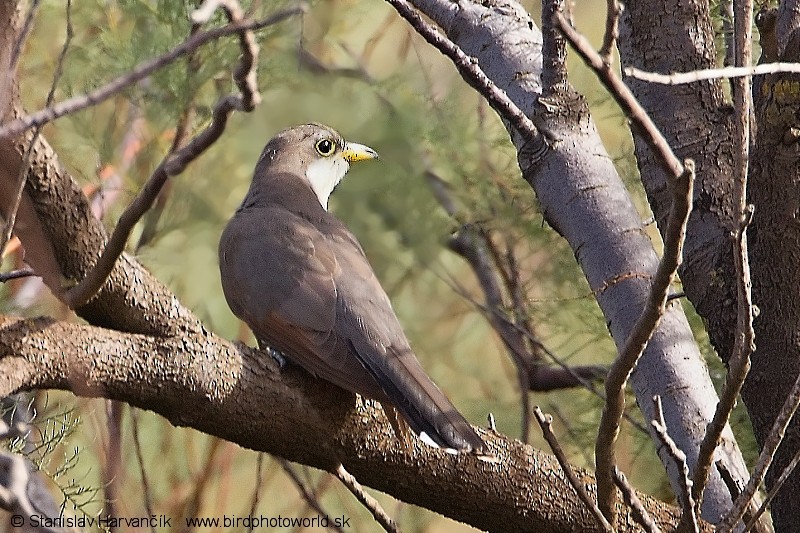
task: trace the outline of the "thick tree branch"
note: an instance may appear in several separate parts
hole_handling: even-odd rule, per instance
[[[482,435],[500,461],[494,465],[465,454],[454,456],[415,441],[410,446],[397,439],[381,409],[373,402],[365,402],[292,366],[279,371],[273,361],[262,353],[243,346],[236,347],[204,331],[179,336],[158,338],[42,319],[30,320],[4,320],[0,325],[0,395],[31,388],[56,388],[70,390],[82,396],[111,398],[157,412],[176,425],[191,427],[233,442],[331,472],[341,464],[362,483],[482,529],[496,531],[596,531],[596,521],[568,485],[555,459],[519,442],[480,429]],[[666,530],[678,523],[677,510],[644,495],[639,495],[651,516]],[[634,523],[626,508],[620,506],[620,531],[630,530]],[[592,489],[591,474],[576,468],[577,474]]]
[[[613,470],[616,464],[614,447],[619,428],[619,421],[624,410],[624,386],[664,313],[670,285],[680,263],[684,238],[693,200],[694,163],[689,159],[681,165],[664,138],[630,91],[618,77],[611,72],[610,66],[568,22],[561,13],[556,13],[555,22],[578,53],[593,69],[632,122],[634,127],[658,156],[665,170],[671,173],[674,180],[672,184],[673,201],[664,237],[664,254],[656,272],[647,303],[612,367],[606,380],[606,401],[598,432],[596,455],[600,507],[613,524],[612,507],[614,496]]]
[[[595,295],[619,350],[643,308],[658,260],[651,243],[642,228],[641,218],[600,140],[584,100],[567,85],[540,97],[544,79],[542,49],[542,36],[524,8],[513,0],[494,0],[487,2],[472,0],[414,0],[415,6],[436,23],[466,54],[475,58],[489,77],[554,141],[547,157],[530,157],[514,129],[507,128],[518,150],[518,161],[524,178],[536,192],[545,221],[568,241]],[[687,454],[689,463],[693,466],[703,429],[711,418],[717,397],[684,315],[678,306],[670,305],[630,382],[646,417],[651,418],[650,398],[657,394],[664,398],[665,415],[673,438]],[[717,519],[730,504],[730,495],[717,475],[709,486],[703,508]],[[726,429],[724,455],[739,472],[747,470],[730,431]],[[668,457],[661,456],[672,482],[677,491],[677,473]]]

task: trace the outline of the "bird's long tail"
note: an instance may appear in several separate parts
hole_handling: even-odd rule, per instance
[[[410,349],[402,353],[391,352],[386,356],[375,357],[363,352],[353,345],[353,350],[361,363],[374,378],[394,406],[404,417],[412,429],[427,443],[450,451],[474,453],[480,455],[488,455],[486,444],[448,399],[426,374]]]

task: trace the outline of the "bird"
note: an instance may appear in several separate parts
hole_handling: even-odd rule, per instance
[[[425,372],[414,353],[387,296],[368,261],[360,243],[343,222],[328,211],[329,196],[348,171],[351,163],[379,158],[376,151],[364,145],[346,141],[333,129],[317,122],[284,129],[266,144],[256,165],[252,181],[245,198],[224,229],[219,242],[219,264],[223,292],[232,312],[249,326],[260,346],[270,348],[315,376],[347,390],[395,408],[423,442],[453,453],[485,454],[487,445]]]

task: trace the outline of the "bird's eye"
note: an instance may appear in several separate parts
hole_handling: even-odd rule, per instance
[[[325,157],[332,155],[334,153],[336,145],[331,139],[326,139],[319,140],[316,144],[316,149],[319,154]]]

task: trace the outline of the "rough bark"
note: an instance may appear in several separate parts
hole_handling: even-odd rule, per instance
[[[270,357],[249,348],[233,345],[203,330],[172,337],[154,337],[44,319],[20,320],[4,318],[0,324],[0,395],[33,388],[63,388],[82,396],[110,398],[159,413],[178,426],[188,426],[256,450],[272,453],[297,462],[333,472],[341,462],[360,482],[412,503],[488,531],[600,531],[595,521],[569,485],[554,458],[519,442],[485,430],[480,431],[499,461],[493,464],[469,455],[452,455],[416,441],[405,443],[397,438],[381,409],[373,402],[361,402],[347,392],[314,378],[294,366],[279,370]],[[678,522],[678,510],[640,493],[645,507],[662,529],[672,530]],[[620,505],[619,531],[637,531],[629,511]],[[578,477],[593,491],[593,478],[589,472],[578,470]]]
[[[800,372],[800,300],[796,291],[800,284],[800,140],[800,76],[785,74],[767,76],[756,85],[760,90],[754,94],[754,103],[757,134],[751,158],[749,200],[756,208],[750,231],[750,245],[754,303],[760,312],[754,322],[757,349],[752,358],[752,368],[742,392],[758,443],[764,442],[779,411]],[[800,520],[800,511],[796,504],[800,496],[800,474],[795,469],[772,503],[773,521],[778,531],[795,530]],[[789,8],[786,1],[778,12],[777,30],[778,57],[779,61],[800,61],[800,54],[796,30],[800,24],[796,10]],[[769,488],[800,448],[800,423],[795,415],[789,426],[765,480]]]
[[[756,207],[753,222],[749,229],[753,299],[760,312],[754,323],[757,349],[752,356],[752,367],[741,393],[759,443],[764,442],[777,413],[800,370],[800,349],[797,342],[800,304],[795,288],[800,280],[800,234],[798,228],[798,143],[791,130],[798,127],[798,78],[790,75],[776,75],[754,80],[755,125],[750,165],[749,201]],[[731,109],[724,100],[721,80],[669,87],[629,79],[628,84],[658,125],[680,157],[694,157],[698,168],[694,207],[684,250],[686,260],[680,272],[685,292],[707,324],[708,333],[720,357],[727,362],[733,345],[733,334],[736,329],[736,300],[730,231],[733,227],[731,198],[733,161]],[[708,3],[671,1],[658,2],[627,2],[621,25],[620,54],[624,65],[664,73],[714,67],[716,54]],[[641,174],[656,218],[663,221],[670,206],[663,194],[664,177],[646,146],[637,141],[636,152]],[[773,520],[779,532],[791,530],[800,522],[800,511],[794,503],[800,495],[800,475],[794,474],[788,481],[772,505]],[[793,30],[798,22],[784,2],[781,37],[762,35],[762,48],[768,60],[797,61],[798,55],[791,56]],[[769,486],[800,445],[800,424],[796,420],[789,427],[766,481]],[[777,56],[779,42],[783,44],[782,55]]]
[[[568,240],[595,294],[617,346],[623,345],[644,304],[652,275],[657,267],[657,256],[644,231],[642,221],[612,163],[589,116],[585,101],[568,88],[545,97],[544,106],[539,101],[542,70],[541,35],[533,22],[518,4],[508,1],[483,2],[430,0],[415,0],[415,4],[438,24],[467,53],[475,57],[495,83],[506,91],[523,111],[536,117],[536,121],[555,141],[551,152],[541,165],[532,166],[525,153],[522,139],[512,131],[512,138],[520,151],[519,161],[524,177],[533,187],[548,223]],[[652,396],[662,396],[670,435],[687,455],[690,467],[694,466],[700,441],[718,400],[706,368],[680,306],[673,304],[668,309],[631,378],[638,402],[647,419],[653,419]],[[716,522],[730,506],[731,498],[716,470],[707,489],[703,509],[704,517]],[[719,457],[723,457],[740,478],[746,478],[746,467],[729,428],[724,433]],[[678,473],[671,458],[661,455],[675,490],[679,490]],[[663,194],[669,196],[663,184]]]

